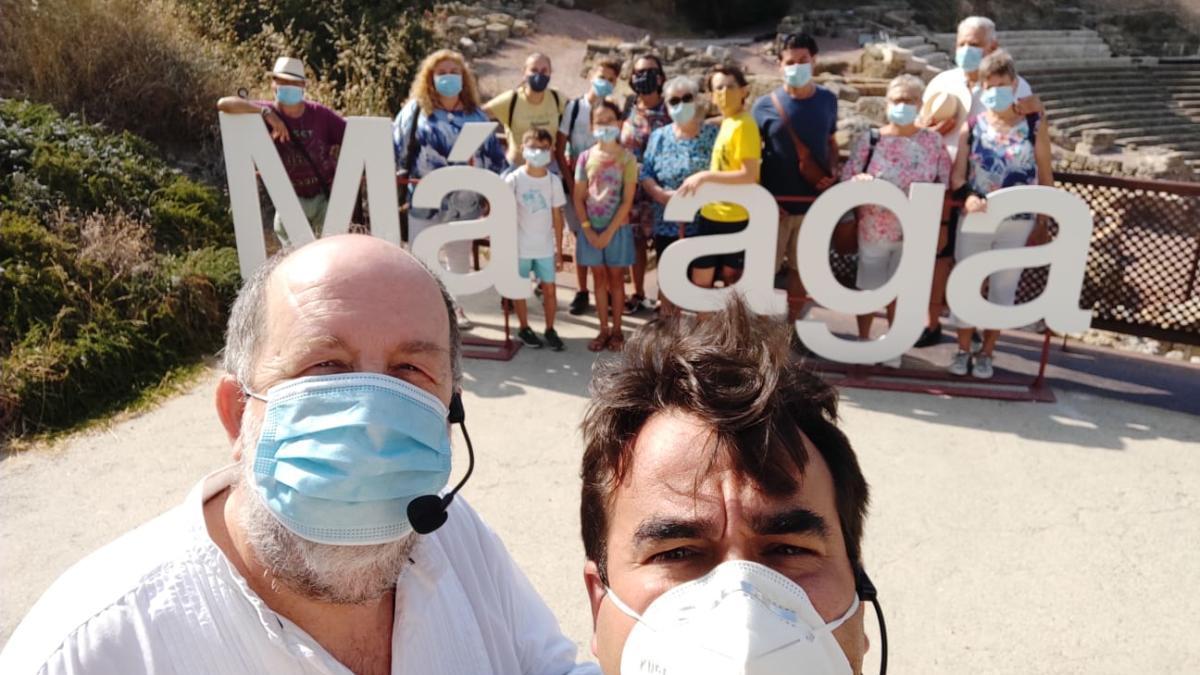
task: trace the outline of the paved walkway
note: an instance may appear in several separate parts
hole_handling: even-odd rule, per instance
[[[1078,390],[1063,387],[1055,404],[1008,403],[846,389],[843,420],[874,491],[864,550],[867,564],[880,590],[891,633],[893,673],[1079,673],[1200,672],[1200,647],[1186,632],[1200,614],[1200,429],[1200,417],[1114,399],[1101,388]],[[0,460],[0,643],[52,579],[87,553],[179,501],[200,476],[228,461],[228,449],[211,404],[215,373],[150,413],[48,448]],[[559,328],[569,347],[564,353],[523,349],[511,363],[468,361],[465,386],[468,423],[479,454],[476,474],[463,493],[500,535],[559,617],[565,629],[585,650],[592,626],[582,582],[578,518],[579,420],[585,406],[592,356],[584,346],[595,330],[595,316],[563,316]],[[466,302],[486,337],[500,324],[494,296],[479,295]],[[875,654],[864,672],[876,672]],[[560,307],[571,298],[560,288]]]

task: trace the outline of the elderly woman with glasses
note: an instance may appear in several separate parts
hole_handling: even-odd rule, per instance
[[[653,241],[656,255],[659,260],[668,246],[682,237],[697,235],[695,222],[666,222],[663,217],[666,204],[686,178],[710,167],[713,147],[719,128],[716,124],[706,123],[704,114],[705,106],[700,97],[698,84],[691,78],[681,76],[669,80],[664,87],[664,98],[672,120],[671,124],[653,131],[647,143],[640,172],[640,183],[645,193],[652,199]],[[660,292],[660,307],[671,312],[671,304]]]

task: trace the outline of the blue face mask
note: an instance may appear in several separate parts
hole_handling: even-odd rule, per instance
[[[435,89],[442,96],[450,97],[457,96],[462,90],[463,83],[461,75],[456,73],[451,73],[447,74],[439,75],[434,78]]]
[[[916,120],[918,113],[918,107],[912,104],[900,103],[889,103],[887,107],[887,114],[889,121],[899,126],[906,126],[911,124]]]
[[[551,157],[549,150],[542,148],[524,148],[522,155],[528,164],[536,168],[544,168],[549,164]]]
[[[289,85],[276,85],[276,89],[275,96],[278,103],[285,105],[294,105],[303,101],[304,87]]]
[[[593,130],[593,137],[599,142],[611,142],[616,140],[619,134],[619,128],[615,126],[606,126],[595,127]]]
[[[692,120],[695,116],[696,110],[695,102],[685,102],[677,105],[668,107],[669,114],[674,122],[678,124],[685,124]]]
[[[812,67],[811,63],[802,63],[790,65],[784,67],[784,80],[787,85],[793,87],[804,87],[812,80]]]
[[[262,431],[256,447],[253,466],[254,490],[287,529],[312,542],[339,545],[366,545],[398,540],[412,531],[406,508],[414,498],[439,492],[447,483],[452,468],[447,408],[434,396],[402,380],[379,374],[351,373],[298,378],[270,388],[265,397],[248,392],[250,396],[267,402]]]
[[[592,80],[592,89],[597,96],[601,98],[605,98],[611,95],[614,90],[614,85],[606,79],[601,77],[598,77]]]
[[[955,63],[966,72],[973,72],[977,71],[984,56],[982,48],[968,45],[965,45],[957,48],[955,56]]]
[[[994,112],[1003,111],[1013,106],[1015,102],[1015,94],[1013,88],[1008,86],[1000,86],[994,87],[986,88],[980,96],[981,103],[988,109]]]

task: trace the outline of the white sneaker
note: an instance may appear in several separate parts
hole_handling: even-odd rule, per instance
[[[955,355],[947,370],[952,374],[958,376],[965,376],[970,368],[971,356],[968,352],[959,350]]]
[[[455,317],[459,329],[464,331],[472,329],[474,326],[473,322],[467,316],[461,306],[457,306],[455,312]]]
[[[988,355],[982,355],[975,356],[972,372],[973,376],[977,379],[988,379],[992,378],[994,373],[993,364],[993,357]]]

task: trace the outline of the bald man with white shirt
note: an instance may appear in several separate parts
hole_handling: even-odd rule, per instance
[[[226,372],[216,391],[216,411],[231,443],[233,464],[201,480],[181,505],[88,556],[56,581],[19,625],[0,656],[0,671],[6,675],[88,673],[140,674],[209,673],[435,674],[528,673],[559,675],[598,672],[594,664],[575,664],[575,645],[561,634],[555,619],[489,527],[460,497],[449,505],[447,523],[430,534],[417,534],[403,507],[412,499],[395,495],[395,485],[438,494],[449,480],[450,430],[461,375],[452,301],[437,279],[410,254],[385,241],[361,234],[324,238],[268,262],[245,284],[231,313],[224,357]]]

